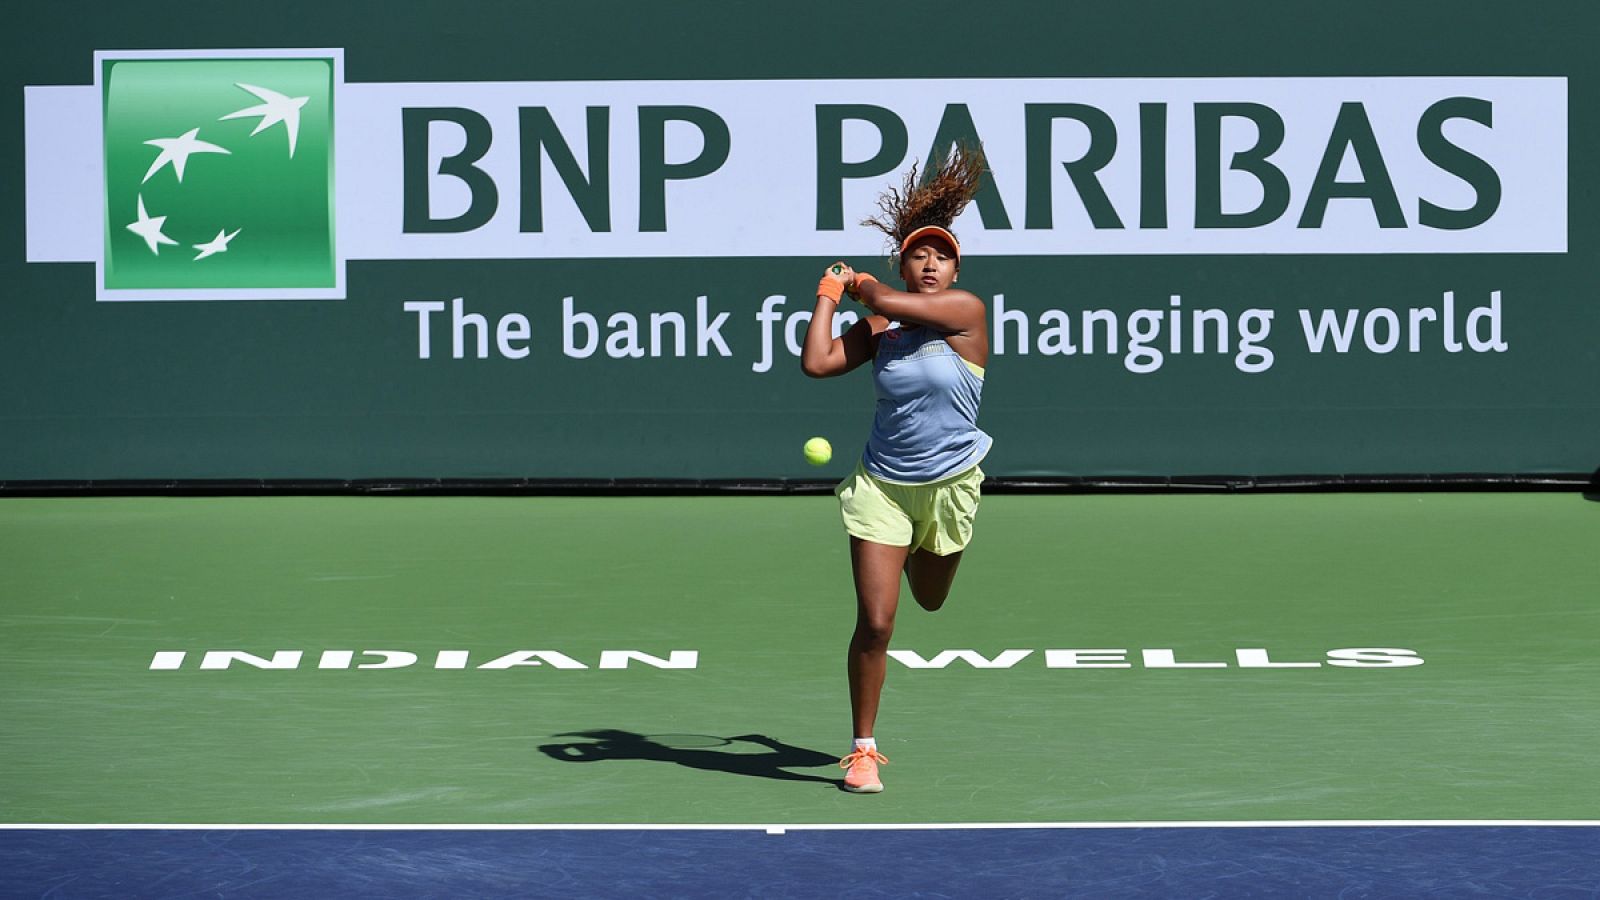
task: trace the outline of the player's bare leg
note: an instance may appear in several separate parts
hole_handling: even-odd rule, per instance
[[[959,551],[942,557],[924,548],[908,555],[904,564],[904,570],[914,598],[921,607],[929,611],[936,611],[941,608],[948,596],[964,551]]]
[[[857,622],[849,647],[848,670],[854,734],[858,739],[872,736],[886,674],[887,652],[894,625],[899,596],[901,573],[906,563],[908,548],[879,544],[850,537],[852,566],[857,600]]]

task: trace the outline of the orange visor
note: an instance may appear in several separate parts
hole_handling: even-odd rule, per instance
[[[909,247],[920,238],[929,235],[938,235],[948,241],[954,252],[957,266],[960,262],[960,246],[954,235],[948,230],[939,226],[930,225],[917,228],[905,238],[900,247],[900,255],[904,255]]]

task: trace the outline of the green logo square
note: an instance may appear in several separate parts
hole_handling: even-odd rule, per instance
[[[334,224],[334,59],[260,57],[246,58],[104,59],[101,75],[104,116],[105,246],[102,287],[108,292],[214,292],[219,296],[314,295],[340,286]]]

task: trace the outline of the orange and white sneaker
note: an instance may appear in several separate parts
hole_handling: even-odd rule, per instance
[[[864,793],[882,792],[883,788],[878,772],[878,764],[886,764],[890,761],[875,748],[858,748],[839,762],[840,767],[847,770],[844,782],[844,789],[851,792]]]

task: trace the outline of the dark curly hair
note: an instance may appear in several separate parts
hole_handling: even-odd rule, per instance
[[[892,243],[892,256],[898,256],[903,241],[919,227],[937,226],[946,230],[977,193],[986,164],[982,149],[957,144],[941,166],[919,183],[918,168],[914,163],[900,189],[891,188],[878,199],[881,216],[864,220],[860,223],[885,233]]]

